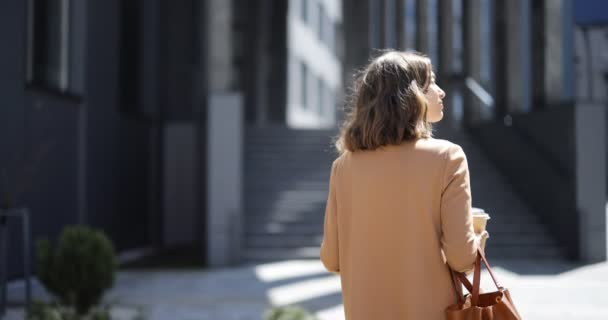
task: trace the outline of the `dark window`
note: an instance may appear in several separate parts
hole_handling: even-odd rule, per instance
[[[70,0],[30,0],[28,3],[28,18],[27,79],[30,84],[42,86],[63,92],[67,91],[69,83],[69,53],[70,23],[69,18],[70,4]]]
[[[139,100],[139,87],[140,83],[139,78],[139,62],[141,42],[140,31],[140,25],[141,21],[140,17],[141,7],[139,0],[130,0],[128,1],[122,1],[121,26],[122,26],[121,35],[120,66],[120,88],[121,106],[122,110],[128,113],[137,113]]]

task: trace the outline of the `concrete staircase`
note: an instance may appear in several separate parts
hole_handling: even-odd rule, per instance
[[[563,259],[565,250],[557,242],[539,220],[537,216],[515,191],[505,178],[486,156],[470,135],[462,130],[441,126],[435,132],[435,138],[446,139],[460,145],[466,153],[470,171],[472,198],[473,207],[483,208],[491,217],[487,227],[490,237],[487,243],[486,252],[489,258],[494,259]]]
[[[290,259],[318,258],[323,229],[323,219],[331,164],[336,155],[330,139],[337,133],[333,130],[292,130],[282,127],[247,128],[245,143],[245,209],[244,260],[250,262]],[[527,206],[505,181],[467,134],[446,128],[440,128],[435,137],[452,141],[462,146],[469,162],[474,207],[482,208],[492,216],[487,226],[491,236],[488,242],[486,251],[490,259],[562,259],[562,250]]]
[[[293,130],[281,127],[247,128],[245,143],[245,211],[244,260],[252,262],[286,259],[319,258],[319,247],[322,240],[324,211],[328,192],[331,163],[337,156],[331,141],[338,131],[332,130]]]

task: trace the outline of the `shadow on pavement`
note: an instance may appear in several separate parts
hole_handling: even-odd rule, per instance
[[[587,266],[588,264],[565,260],[507,260],[493,259],[495,260],[488,260],[492,268],[498,267],[515,274],[524,276],[529,275],[557,275],[578,269],[579,268]]]

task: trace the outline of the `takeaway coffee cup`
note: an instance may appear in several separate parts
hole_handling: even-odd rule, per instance
[[[472,212],[474,228],[475,233],[480,234],[486,229],[487,222],[490,218],[490,216],[481,209],[477,208],[473,208]]]

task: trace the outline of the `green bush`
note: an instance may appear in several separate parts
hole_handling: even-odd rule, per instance
[[[40,281],[48,291],[58,298],[61,304],[75,309],[78,314],[86,314],[90,308],[96,305],[100,302],[104,292],[113,285],[117,266],[115,252],[112,244],[103,233],[83,226],[69,226],[64,229],[55,248],[47,239],[37,240],[37,274]]]
[[[280,307],[274,308],[268,311],[265,316],[265,320],[315,320],[316,318],[305,310],[299,307],[291,306],[293,307]]]
[[[27,320],[63,320],[63,317],[59,308],[56,304],[48,305],[38,301],[34,301],[28,311]]]
[[[99,308],[92,308],[87,315],[78,315],[73,308],[62,306],[55,302],[51,303],[45,303],[37,301],[34,301],[28,312],[27,320],[109,320],[111,319],[109,311],[107,309]]]

